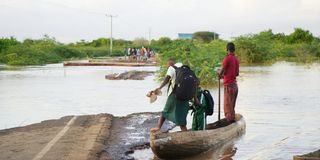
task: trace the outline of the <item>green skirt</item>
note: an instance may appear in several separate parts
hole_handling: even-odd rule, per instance
[[[179,126],[185,126],[187,123],[186,118],[188,113],[189,107],[188,101],[183,101],[176,99],[175,95],[173,93],[168,96],[168,97],[164,108],[162,112],[163,117]]]

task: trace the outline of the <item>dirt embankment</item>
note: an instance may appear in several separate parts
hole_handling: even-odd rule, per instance
[[[36,160],[40,159],[45,160],[57,159],[62,160],[87,160],[132,159],[132,158],[126,154],[131,152],[133,147],[149,143],[149,129],[157,124],[159,113],[140,113],[138,114],[132,114],[125,117],[115,117],[109,114],[105,114],[78,116],[70,116],[59,118],[61,119],[44,121],[40,123],[27,126],[3,130],[0,131],[0,159],[13,160],[22,160],[29,159]],[[174,126],[170,123],[165,123],[164,130],[168,130]]]
[[[111,80],[144,80],[145,77],[154,74],[154,72],[152,71],[127,71],[129,72],[120,73],[110,74],[105,76],[106,79]]]

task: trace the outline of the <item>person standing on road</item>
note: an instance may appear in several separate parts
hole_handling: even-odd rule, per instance
[[[130,62],[131,60],[131,48],[129,47],[127,51],[128,59]]]
[[[141,50],[138,48],[136,48],[137,57],[137,61],[140,61],[141,55]]]
[[[234,43],[230,42],[231,43],[228,43],[226,48],[228,53],[226,57],[224,58],[222,66],[222,69],[218,71],[219,78],[222,79],[223,76],[224,90],[224,113],[227,120],[231,123],[235,121],[235,106],[238,93],[238,88],[236,80],[236,78],[239,74],[239,61],[235,55],[234,53],[235,51],[235,47]]]
[[[123,52],[124,56],[124,59],[126,62],[127,58],[127,48],[124,48]]]

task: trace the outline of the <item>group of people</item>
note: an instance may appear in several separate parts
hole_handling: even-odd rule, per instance
[[[153,55],[154,57],[154,51],[150,48],[146,48],[142,46],[141,48],[124,48],[123,52],[125,57],[125,60],[134,61],[146,61],[152,57]]]
[[[176,68],[183,65],[180,63],[176,63],[174,59],[169,59],[167,63],[168,69],[165,77],[163,81],[160,86],[153,91],[159,92],[162,88],[168,84],[168,95],[167,100],[161,115],[158,121],[157,127],[149,129],[152,133],[160,130],[162,126],[166,119],[174,123],[178,126],[180,126],[181,131],[188,131],[186,126],[187,122],[186,118],[190,107],[188,101],[181,100],[176,98],[174,90],[176,77]],[[238,88],[236,78],[239,74],[239,61],[235,55],[235,44],[231,42],[226,45],[227,54],[222,63],[221,69],[217,72],[219,79],[223,78],[224,90],[224,114],[226,119],[229,123],[233,123],[235,120],[235,106],[238,93]],[[200,86],[200,79],[197,82],[197,88],[194,94],[193,103],[193,107],[195,110],[192,127],[193,130],[201,130],[205,129],[205,122],[202,120],[206,118],[205,117],[204,113],[206,105],[206,101],[204,100]]]

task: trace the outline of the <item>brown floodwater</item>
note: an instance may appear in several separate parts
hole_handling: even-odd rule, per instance
[[[279,62],[270,66],[259,66],[241,67],[240,77],[238,78],[239,94],[235,111],[244,115],[247,127],[244,135],[226,144],[219,149],[202,154],[188,159],[198,160],[207,159],[265,160],[274,159],[292,159],[293,155],[306,153],[319,149],[320,143],[320,64],[303,65],[284,62]],[[120,117],[131,113],[142,112],[151,112],[162,111],[166,98],[165,93],[154,103],[150,104],[145,94],[159,85],[154,76],[147,77],[142,81],[129,80],[111,81],[105,79],[105,75],[133,70],[150,71],[156,71],[158,67],[64,67],[60,64],[11,68],[0,66],[0,129],[21,126],[67,115],[81,115],[85,114],[110,113]],[[132,155],[137,159],[155,159],[151,149],[137,151]],[[217,103],[217,89],[210,89]],[[213,123],[217,118],[217,111],[213,116],[207,120]],[[188,118],[188,127],[190,127],[192,118],[189,113]]]

